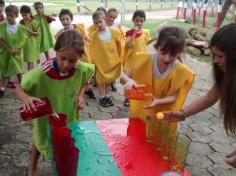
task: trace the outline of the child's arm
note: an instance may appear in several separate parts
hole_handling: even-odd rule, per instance
[[[116,43],[117,51],[120,58],[121,55],[121,45],[119,40],[117,40]]]
[[[85,92],[88,87],[88,83],[85,84],[85,85],[80,91],[75,100],[75,106],[79,109],[81,110],[85,108],[86,104],[84,98]]]
[[[121,72],[120,80],[121,84],[125,85],[124,86],[124,89],[127,90],[129,90],[133,88],[133,87],[137,87],[137,83],[132,79],[127,76],[126,74],[122,73]]]
[[[153,38],[149,40],[148,39],[147,45],[148,45],[157,40],[158,37],[155,37]]]
[[[2,47],[6,49],[9,53],[14,54],[18,54],[20,51],[20,49],[15,49],[9,48],[9,47],[4,41],[1,37],[0,39],[0,43]]]
[[[132,48],[134,44],[136,33],[137,33],[139,29],[137,26],[133,28],[133,33],[131,37],[127,43],[128,48]]]
[[[38,27],[37,31],[32,31],[28,29],[27,28],[27,32],[28,32],[32,35],[36,36],[40,34],[39,28]]]
[[[15,89],[13,89],[14,94],[18,100],[19,98],[20,102],[21,100],[23,104],[23,109],[28,112],[36,111],[36,106],[35,108],[34,102],[41,102],[41,100],[37,98],[33,97],[30,96],[23,91],[19,85],[17,85]]]
[[[153,100],[151,104],[146,106],[144,106],[144,108],[149,109],[149,108],[153,108],[158,106],[170,104],[174,103],[177,99],[178,98],[178,94],[170,96],[169,96],[162,98],[158,99],[154,97],[153,96]]]

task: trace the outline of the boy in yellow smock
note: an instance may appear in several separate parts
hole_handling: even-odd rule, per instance
[[[119,38],[120,40],[120,30],[112,29],[107,27],[104,13],[100,11],[95,11],[92,16],[95,27],[96,26],[97,30],[91,33],[90,34],[90,52],[92,60],[95,65],[96,69],[96,79],[98,86],[100,98],[99,103],[102,107],[106,107],[114,105],[109,95],[110,89],[110,84],[120,76],[121,72],[120,45]]]

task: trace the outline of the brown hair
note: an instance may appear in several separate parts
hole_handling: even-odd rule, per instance
[[[42,6],[43,9],[44,7],[44,6],[42,2],[35,2],[33,5],[35,9],[36,7],[37,6]]]
[[[105,16],[106,14],[107,13],[105,8],[103,7],[99,7],[95,10],[98,11],[102,11],[104,14]]]
[[[101,17],[105,19],[106,18],[104,13],[102,11],[98,10],[96,11],[92,14],[92,18],[93,20],[98,18]]]
[[[183,30],[177,27],[174,27],[170,26],[162,29],[159,34],[158,38],[154,46],[156,49],[160,47],[160,50],[165,53],[169,53],[173,55],[174,55],[183,51],[185,43],[185,34]]]
[[[12,5],[8,5],[5,9],[5,13],[15,13],[13,14],[18,15],[19,11],[20,10],[16,7],[18,6]]]
[[[115,8],[110,8],[109,10],[108,8],[107,14],[111,12],[116,12],[118,15],[118,10]]]
[[[63,15],[68,15],[71,19],[72,20],[73,20],[73,16],[72,12],[68,9],[61,9],[60,13],[59,14],[59,18],[60,20]]]
[[[54,47],[54,49],[56,52],[63,48],[64,49],[74,48],[76,51],[80,56],[81,57],[84,53],[84,44],[83,39],[80,33],[77,31],[73,29],[69,29],[71,30],[67,30],[61,34],[58,38]]]
[[[221,51],[226,55],[226,63],[225,68],[226,66],[224,73],[215,63],[213,66],[214,77],[215,79],[216,85],[220,95],[220,102],[221,112],[224,118],[224,126],[228,135],[229,131],[235,135],[236,135],[236,51],[236,24],[229,24],[219,29],[212,37],[210,44],[211,47],[215,47]]]

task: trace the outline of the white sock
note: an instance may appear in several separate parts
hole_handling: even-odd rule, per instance
[[[0,87],[1,92],[2,91],[5,91],[6,88],[4,87]]]

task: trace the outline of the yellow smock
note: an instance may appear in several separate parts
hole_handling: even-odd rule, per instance
[[[94,31],[94,32],[90,34],[90,46],[89,48],[93,64],[95,64],[96,71],[95,76],[96,74],[96,80],[98,84],[109,84],[115,80],[120,76],[121,72],[121,59],[118,52],[117,47],[117,41],[119,44],[120,35],[120,31],[116,29],[112,29],[108,28],[111,32],[111,40],[109,41],[104,42],[100,40],[98,31]]]
[[[143,28],[141,36],[135,38],[134,43],[132,48],[129,48],[128,46],[128,42],[131,38],[131,36],[127,37],[125,42],[124,53],[124,72],[128,72],[136,63],[136,58],[135,56],[137,52],[147,52],[147,44],[149,40],[149,31],[144,29]]]

